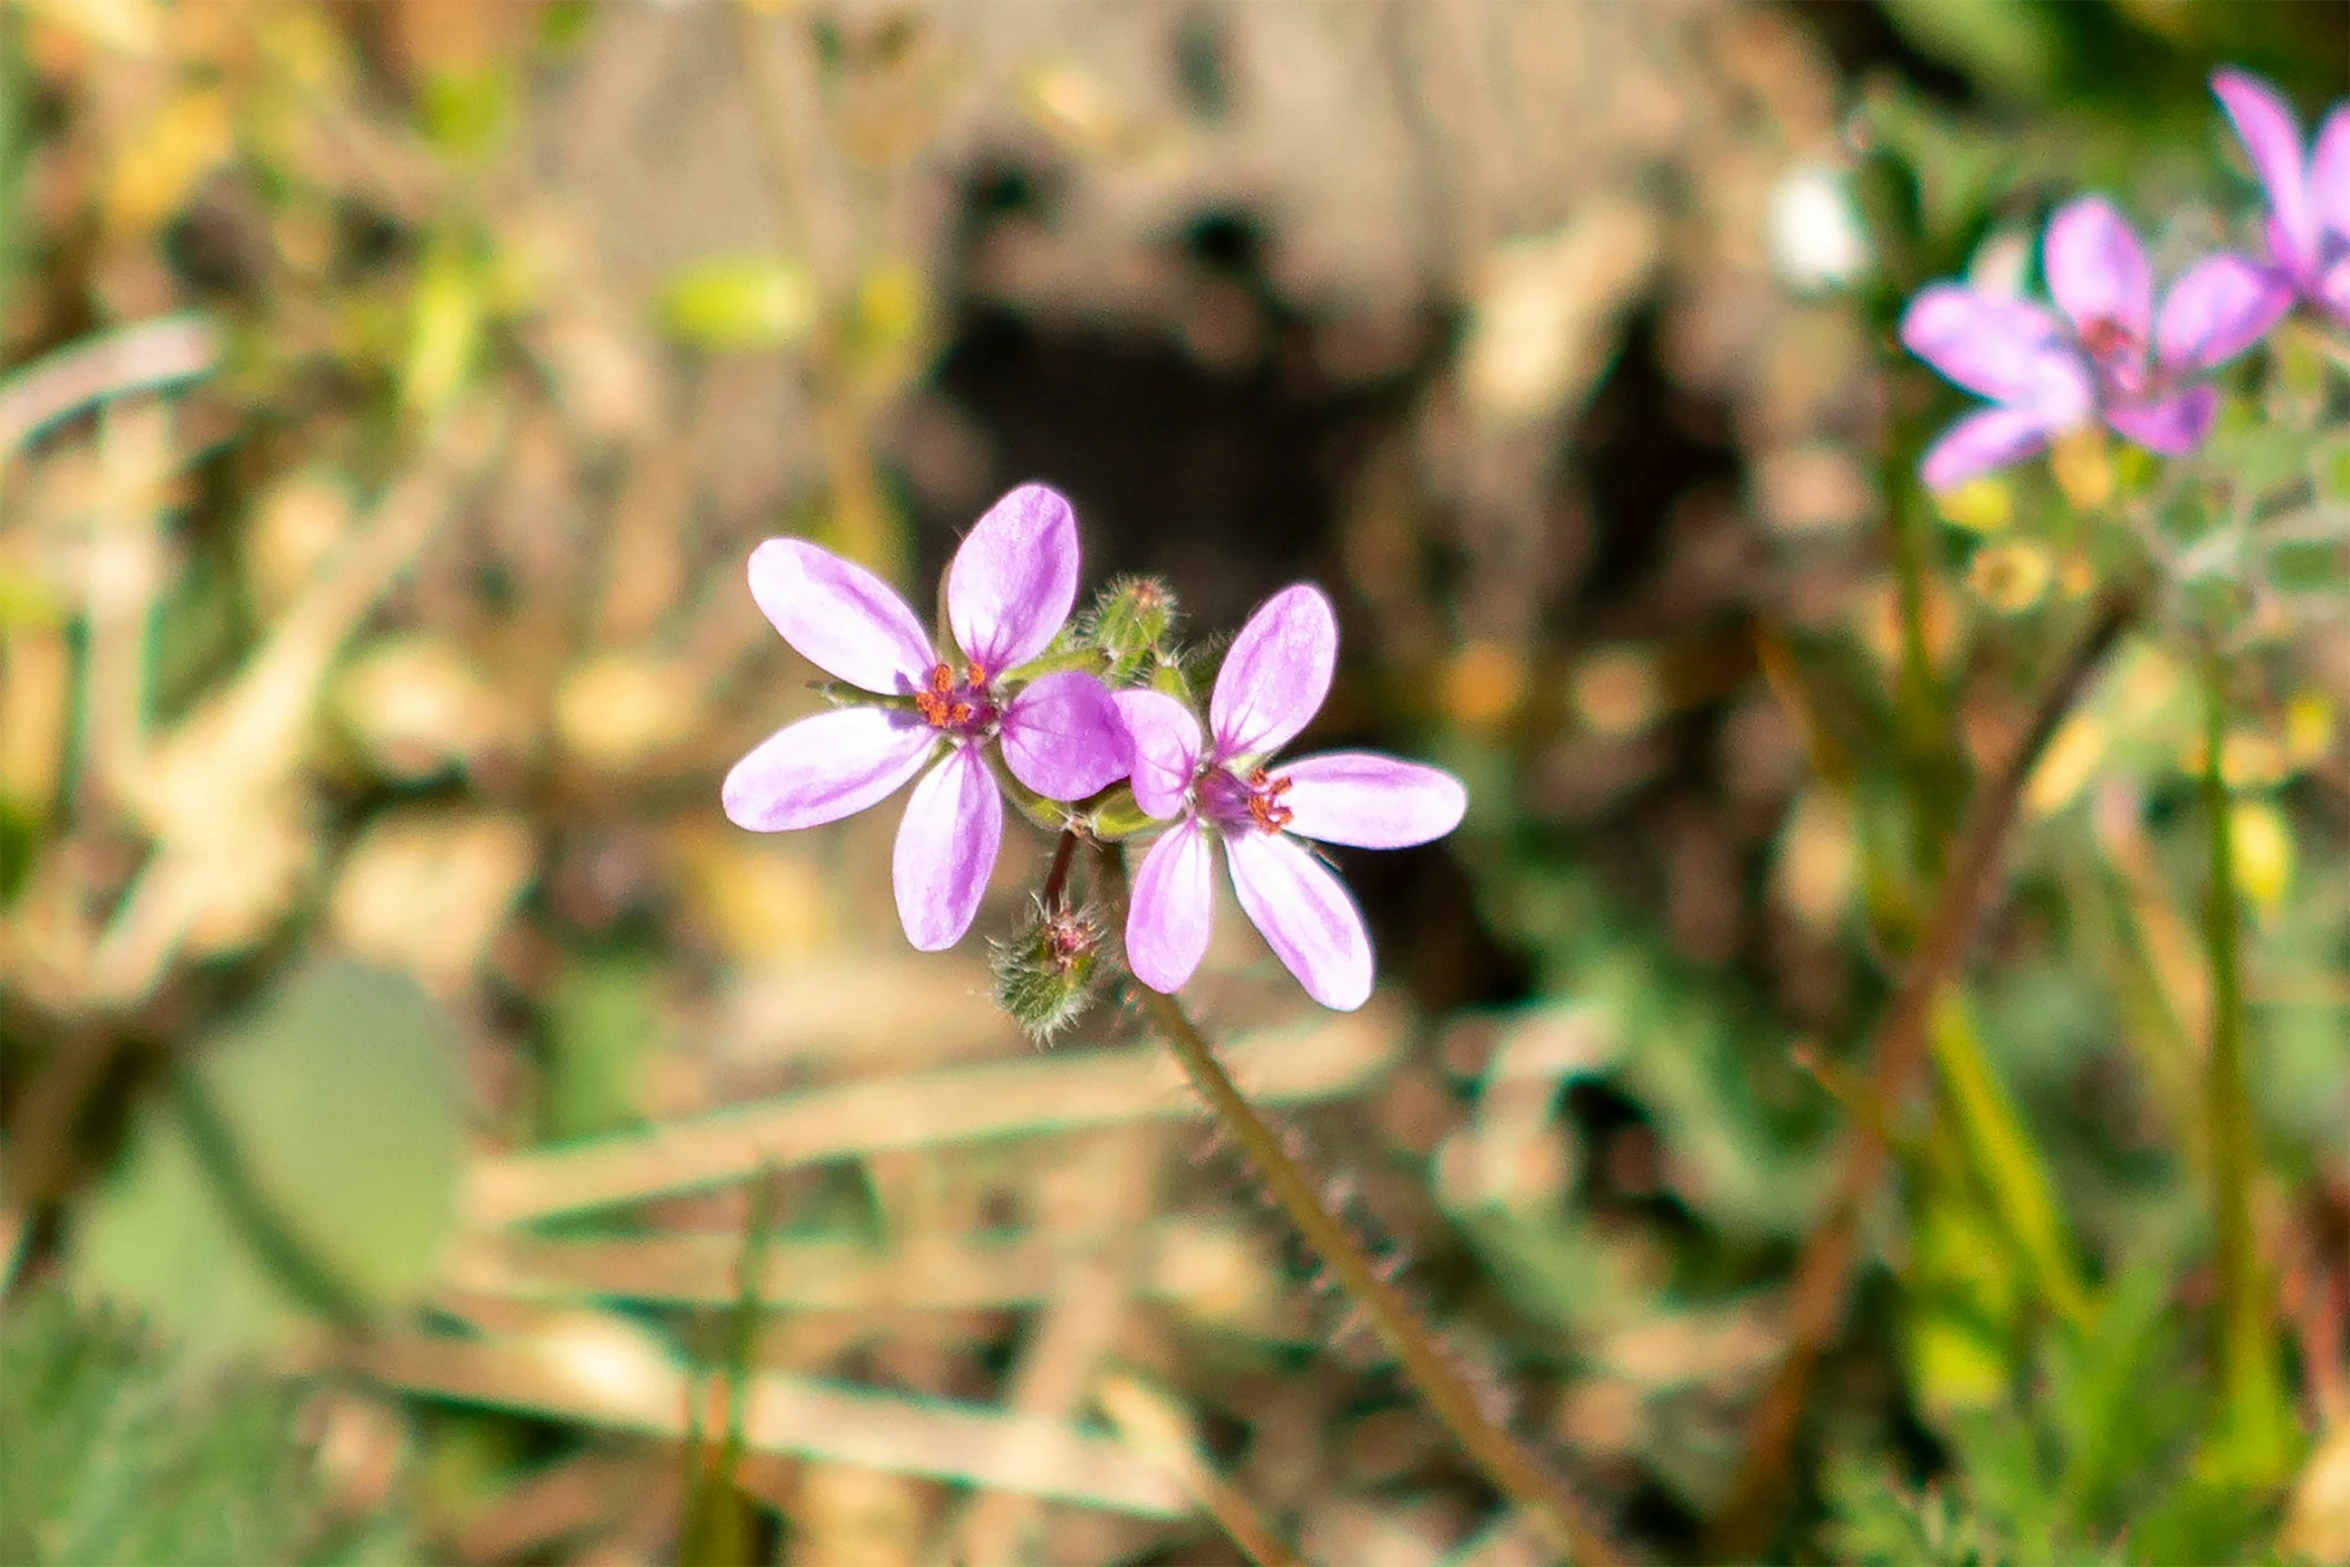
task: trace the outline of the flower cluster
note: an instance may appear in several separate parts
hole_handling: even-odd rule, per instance
[[[2054,307],[1965,285],[1934,283],[1913,298],[1899,327],[1903,344],[1956,384],[1987,398],[1994,405],[1959,419],[1925,453],[1921,476],[1930,488],[1947,489],[2034,454],[2062,434],[2099,423],[2154,453],[2175,457],[2198,447],[2214,425],[2219,398],[2207,375],[2261,341],[2298,304],[2350,326],[2350,102],[2327,115],[2307,156],[2293,110],[2273,88],[2244,72],[2223,69],[2212,82],[2266,195],[2265,256],[2224,252],[2197,260],[2158,296],[2147,254],[2126,219],[2103,197],[2082,197],[2058,209],[2043,232],[2042,270]]]
[[[1079,572],[1076,516],[1062,495],[1033,483],[1011,491],[982,517],[958,549],[946,579],[942,647],[899,595],[868,571],[802,539],[767,540],[750,557],[751,593],[788,644],[846,686],[841,706],[783,728],[736,764],[722,787],[727,816],[756,832],[819,826],[876,805],[919,776],[896,837],[892,878],[902,926],[917,949],[945,950],[968,934],[998,858],[1007,797],[1032,821],[1103,841],[1158,832],[1135,875],[1124,922],[1126,968],[1142,983],[1170,993],[1189,981],[1206,952],[1212,907],[1212,845],[1220,841],[1238,903],[1284,964],[1322,1005],[1352,1010],[1369,997],[1374,963],[1361,912],[1310,844],[1394,848],[1435,840],[1459,824],[1467,802],[1461,783],[1434,767],[1364,751],[1275,759],[1317,714],[1333,678],[1338,631],[1330,601],[1310,584],[1286,588],[1254,612],[1222,660],[1203,725],[1191,704],[1181,655],[1168,644],[1173,597],[1156,581],[1120,583],[1072,630]],[[999,997],[1041,1034],[1073,1015],[1094,975],[1095,917],[1066,907],[1057,872],[1028,928],[998,949]]]

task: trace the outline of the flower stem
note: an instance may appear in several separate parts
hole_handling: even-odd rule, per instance
[[[2255,1246],[2250,1193],[2256,1160],[2252,1112],[2244,1077],[2244,1008],[2230,805],[2224,770],[2227,662],[2214,652],[2206,661],[2203,796],[2210,844],[2204,932],[2211,978],[2211,1012],[2206,1111],[2211,1159],[2218,1317],[2216,1346],[2221,1392],[2214,1436],[2215,1457],[2231,1472],[2257,1482],[2277,1478],[2289,1460],[2285,1433],[2290,1417],[2279,1381],[2273,1323]]]
[[[1478,1407],[1475,1395],[1432,1340],[1428,1329],[1318,1198],[1312,1182],[1236,1086],[1177,999],[1138,985],[1131,986],[1215,1116],[1243,1147],[1292,1222],[1372,1322],[1426,1402],[1488,1479],[1520,1508],[1549,1545],[1582,1567],[1612,1567],[1623,1560],[1566,1488]]]
[[[1040,904],[1048,911],[1062,907],[1066,900],[1066,888],[1075,852],[1081,837],[1076,831],[1064,830],[1058,839],[1055,854],[1039,897]]]
[[[2032,722],[1999,773],[1984,783],[1950,855],[1931,910],[1871,1045],[1870,1087],[1876,1114],[1855,1124],[1848,1136],[1841,1170],[1824,1214],[1805,1239],[1789,1290],[1787,1351],[1750,1418],[1746,1451],[1727,1495],[1707,1528],[1706,1559],[1748,1559],[1765,1548],[1784,1507],[1794,1451],[1814,1372],[1841,1322],[1858,1251],[1860,1213],[1881,1185],[1889,1149],[1881,1128],[1898,1126],[1900,1107],[1930,1058],[1930,1024],[1947,985],[1964,962],[1978,927],[2001,886],[1998,870],[2027,779],[2054,732],[2136,613],[2135,595],[2126,589],[2111,592],[2034,711]]]

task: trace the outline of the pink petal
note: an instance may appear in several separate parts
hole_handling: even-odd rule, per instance
[[[780,730],[739,761],[723,781],[722,800],[727,817],[740,827],[765,832],[811,827],[834,821],[868,808],[895,792],[918,772],[931,753],[936,733],[907,716],[877,708],[844,708],[810,717]]]
[[[2048,410],[2062,418],[2080,417],[2094,402],[2088,370],[2051,314],[2032,302],[1991,295],[1953,284],[1934,284],[1920,291],[1905,311],[1899,328],[1902,343],[1955,384],[2004,404]]]
[[[1040,484],[1025,484],[1004,495],[975,525],[954,556],[946,589],[950,624],[960,648],[994,677],[1043,653],[1067,619],[1075,601],[1079,568],[1076,520],[1069,502],[1057,492]]]
[[[2052,216],[2044,236],[2043,265],[2051,295],[2079,333],[2090,337],[2098,323],[2112,323],[2124,329],[2139,348],[2139,358],[2128,363],[2142,363],[2143,347],[2152,335],[2153,289],[2150,265],[2135,232],[2117,210],[2102,197],[2089,196],[2068,203]]]
[[[869,692],[896,695],[916,689],[935,663],[930,643],[918,619],[897,593],[872,572],[802,539],[782,538],[764,541],[751,555],[748,568],[750,587],[761,610],[794,649],[827,673]]]
[[[2314,291],[2316,301],[2346,327],[2350,327],[2350,253],[2347,253],[2318,279]]]
[[[1279,771],[1292,785],[1279,801],[1293,812],[1285,830],[1305,839],[1369,848],[1397,848],[1428,842],[1452,832],[1466,812],[1466,790],[1454,776],[1433,767],[1365,751],[1317,754],[1281,764]]]
[[[1334,675],[1337,635],[1334,613],[1328,599],[1318,588],[1301,582],[1274,595],[1252,614],[1227,653],[1212,693],[1210,717],[1218,761],[1269,753],[1301,732],[1319,710]]]
[[[2216,416],[2219,399],[2216,389],[2204,386],[2147,404],[2114,406],[2106,411],[2107,423],[2130,440],[2161,455],[2178,456],[2195,449],[2209,433]]]
[[[1163,993],[1174,993],[1190,980],[1205,955],[1212,923],[1211,849],[1196,819],[1187,818],[1152,844],[1134,880],[1125,937],[1127,966],[1140,982]]]
[[[1334,1010],[1351,1011],[1361,1006],[1371,992],[1374,965],[1369,940],[1359,912],[1340,881],[1295,840],[1276,834],[1243,831],[1226,837],[1225,846],[1233,886],[1245,912],[1286,967],[1315,1001]]]
[[[1932,490],[1947,490],[2032,455],[2047,444],[2055,430],[2037,413],[2020,409],[1990,408],[1965,417],[1952,424],[1924,454],[1920,471],[1922,482]]]
[[[2295,293],[2278,272],[2235,253],[2221,253],[2200,260],[2175,282],[2162,303],[2157,335],[2160,364],[2172,374],[2190,374],[2217,366],[2245,351],[2267,334],[2292,307]]]
[[[1180,813],[1198,765],[1202,737],[1198,721],[1186,704],[1159,691],[1139,689],[1116,692],[1114,699],[1133,742],[1134,760],[1130,782],[1138,806],[1151,817],[1165,819]]]
[[[2274,237],[2283,243],[2275,258],[2298,277],[2306,277],[2316,262],[2313,226],[2297,117],[2291,107],[2266,81],[2232,68],[2218,71],[2212,79],[2213,90],[2234,124],[2253,169],[2265,191],[2278,228]]]
[[[938,951],[954,946],[970,927],[987,886],[1000,848],[1004,812],[1001,796],[977,746],[961,746],[924,777],[909,800],[893,850],[893,883],[901,922],[909,941],[920,951]]]
[[[2315,227],[2350,243],[2350,103],[2336,106],[2324,119],[2316,138],[2310,165],[2309,192]]]
[[[1006,764],[1021,783],[1047,799],[1067,801],[1085,798],[1129,774],[1134,753],[1127,729],[1109,692],[1094,675],[1064,670],[1041,677],[1014,695],[1001,720],[1001,743]]]

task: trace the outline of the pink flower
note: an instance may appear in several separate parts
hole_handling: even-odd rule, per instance
[[[2211,85],[2238,133],[2270,205],[2265,227],[2271,272],[2285,310],[2297,295],[2350,326],[2350,103],[2337,104],[2322,122],[2306,162],[2294,109],[2267,82],[2232,67],[2214,74]]]
[[[2246,350],[2274,325],[2285,305],[2265,267],[2233,252],[2206,257],[2180,276],[2157,306],[2149,261],[2127,221],[2102,197],[2073,200],[2054,214],[2043,237],[2043,267],[2057,313],[2034,302],[1941,282],[1919,291],[1899,326],[1902,343],[1948,378],[1996,405],[1958,420],[1927,451],[1920,472],[1929,488],[1946,489],[2031,455],[2061,434],[2099,420],[2143,447],[2167,456],[2189,452],[2206,437],[2217,412],[2218,393],[2195,378]]]
[[[768,539],[752,553],[747,574],[758,605],[790,645],[828,674],[887,700],[831,710],[783,728],[742,759],[723,782],[722,798],[730,820],[756,832],[821,826],[877,804],[921,773],[896,838],[892,882],[908,941],[925,952],[952,947],[969,929],[997,858],[1003,822],[1002,794],[985,752],[993,743],[1019,783],[1048,800],[1079,800],[1126,776],[1131,744],[1108,691],[1091,675],[1063,670],[1014,686],[1005,677],[1047,650],[1069,615],[1078,585],[1078,547],[1074,514],[1064,497],[1042,485],[1024,485],[999,500],[965,538],[950,567],[945,598],[955,651],[941,656],[906,602],[874,574],[802,539]]]
[[[1305,728],[1326,696],[1335,663],[1336,625],[1329,602],[1317,589],[1300,583],[1276,595],[1255,611],[1224,659],[1209,706],[1213,742],[1203,753],[1201,727],[1185,704],[1152,690],[1125,691],[1115,698],[1134,738],[1133,792],[1145,813],[1177,823],[1153,844],[1135,877],[1126,934],[1128,968],[1147,986],[1171,993],[1187,982],[1206,953],[1212,912],[1210,840],[1221,842],[1238,902],[1277,955],[1315,1000],[1338,1011],[1358,1008],[1370,994],[1374,964],[1362,917],[1345,888],[1300,839],[1370,848],[1396,848],[1434,840],[1457,827],[1467,804],[1462,784],[1438,769],[1374,753],[1323,753],[1276,765],[1271,754]]]

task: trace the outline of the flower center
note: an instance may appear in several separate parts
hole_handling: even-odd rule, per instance
[[[2134,396],[2145,391],[2144,359],[2147,345],[2136,332],[2116,318],[2101,315],[2090,319],[2080,327],[2080,341],[2093,363],[2115,388],[2125,395]]]
[[[1226,768],[1216,768],[1201,780],[1199,796],[1203,813],[1225,828],[1253,827],[1266,834],[1277,834],[1293,819],[1293,810],[1279,799],[1291,789],[1293,781],[1289,776],[1273,776],[1262,766],[1252,770],[1245,779]]]
[[[979,734],[998,716],[988,691],[986,673],[977,663],[968,664],[960,674],[950,665],[941,661],[931,670],[926,688],[914,693],[915,708],[932,728],[967,735]]]

